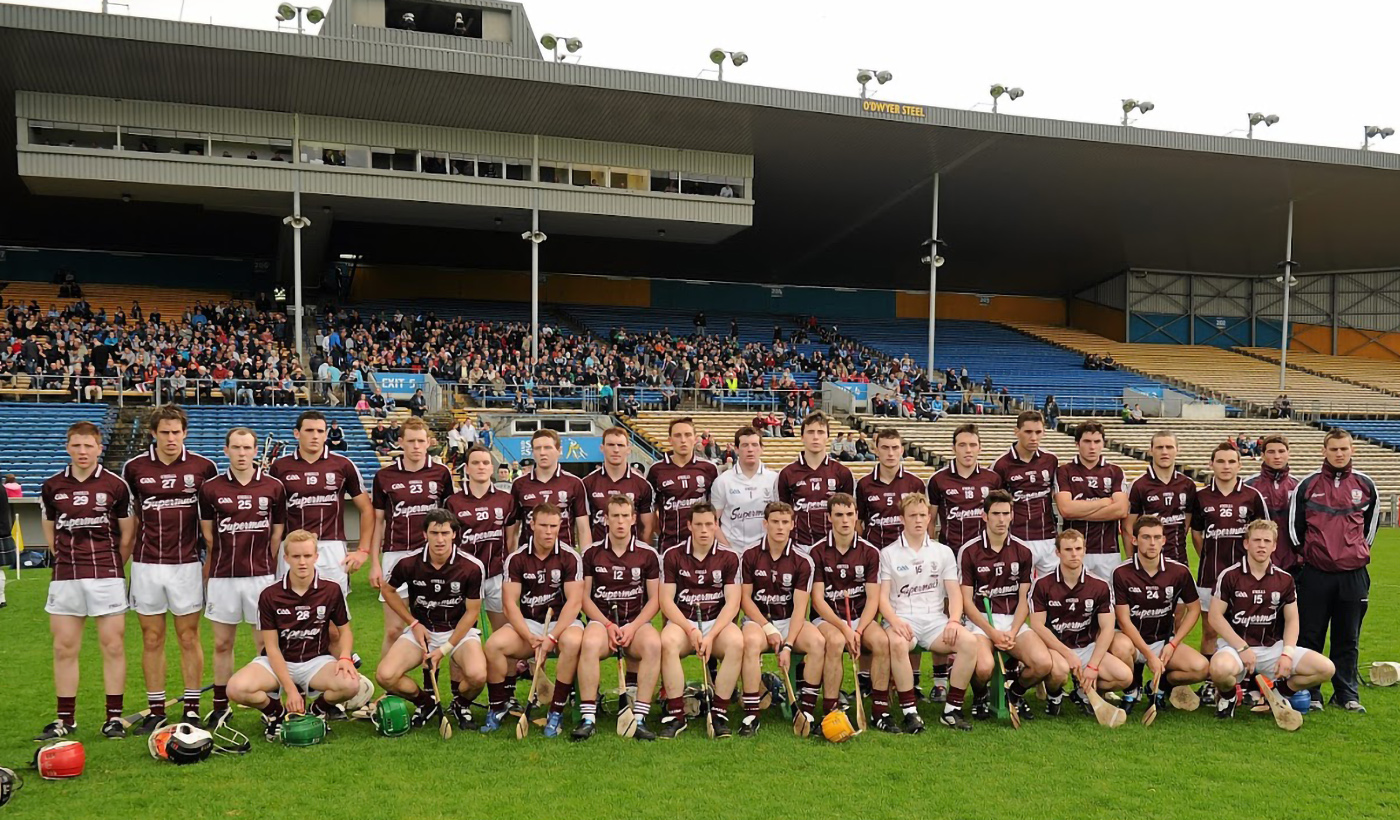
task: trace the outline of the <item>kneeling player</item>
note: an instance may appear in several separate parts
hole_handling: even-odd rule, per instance
[[[873,544],[857,535],[858,522],[856,499],[845,493],[836,493],[828,501],[831,529],[827,536],[813,545],[809,554],[814,566],[812,606],[818,618],[813,621],[825,639],[826,651],[823,673],[824,689],[823,712],[828,713],[835,708],[844,674],[842,659],[846,652],[859,659],[863,649],[869,650],[874,724],[881,731],[898,733],[899,729],[889,715],[889,640],[884,628],[871,628],[878,616],[880,552]],[[863,696],[857,685],[855,697]]]
[[[747,619],[743,627],[744,645],[743,684],[744,725],[756,727],[760,696],[762,655],[768,652],[776,653],[780,670],[787,674],[794,648],[807,656],[798,704],[793,706],[806,715],[809,725],[816,725],[814,713],[821,685],[826,642],[819,629],[807,627],[807,614],[813,579],[813,561],[790,541],[794,523],[793,508],[785,502],[771,502],[764,508],[765,537],[761,542],[745,552],[741,559],[742,607]]]
[[[320,578],[316,571],[318,552],[315,536],[303,529],[291,532],[283,544],[283,555],[289,570],[282,580],[263,589],[259,597],[259,626],[263,641],[263,654],[229,678],[228,695],[232,701],[263,712],[266,738],[276,740],[285,714],[307,712],[303,693],[322,692],[321,697],[311,704],[309,712],[325,717],[330,713],[329,706],[347,701],[359,692],[360,677],[352,662],[352,631],[342,589],[337,582]],[[280,687],[286,705],[268,693],[276,693]],[[331,647],[331,625],[336,627],[335,647]]]
[[[605,512],[608,530],[605,538],[586,551],[583,557],[585,580],[584,612],[589,618],[580,655],[578,678],[582,721],[572,734],[573,741],[588,739],[594,732],[602,658],[621,647],[624,655],[638,662],[637,697],[632,709],[637,721],[634,737],[645,741],[656,738],[644,725],[660,670],[661,638],[651,621],[660,609],[660,561],[655,551],[633,535],[636,513],[631,498],[616,493],[607,500]]]
[[[740,561],[738,554],[717,544],[719,525],[717,511],[710,503],[701,501],[690,508],[690,536],[664,552],[662,560],[661,608],[667,622],[662,631],[662,668],[666,713],[661,722],[660,738],[675,739],[687,726],[684,703],[685,676],[681,660],[694,653],[703,665],[718,657],[709,721],[717,738],[729,738],[728,707],[739,677],[744,645],[742,633],[735,621],[741,606]],[[752,734],[757,728],[757,721],[740,727],[740,735]]]
[[[963,607],[969,622],[969,630],[977,637],[978,651],[973,683],[978,692],[973,707],[973,717],[984,720],[991,716],[987,686],[995,668],[994,650],[1005,652],[1020,662],[1019,675],[1007,688],[1010,704],[1024,720],[1032,715],[1025,693],[1050,673],[1052,658],[1044,643],[1026,623],[1029,616],[1029,593],[1035,558],[1031,546],[1010,534],[1014,508],[1012,495],[1004,490],[993,490],[982,503],[986,523],[983,533],[964,544],[959,554]],[[992,615],[985,614],[989,605]]]
[[[545,501],[533,509],[530,541],[506,558],[504,566],[503,601],[507,623],[492,633],[485,646],[488,669],[489,711],[482,733],[495,732],[506,715],[510,693],[504,681],[517,660],[532,659],[536,667],[548,654],[557,652],[556,686],[544,729],[545,737],[557,737],[561,732],[562,712],[571,695],[583,634],[583,624],[579,619],[584,591],[581,556],[559,540],[562,517],[559,508]],[[545,631],[545,620],[553,614],[549,632]]]
[[[1040,578],[1035,584],[1032,596],[1031,626],[1052,653],[1052,667],[1047,681],[1048,695],[1046,713],[1053,716],[1061,714],[1064,682],[1069,678],[1077,689],[1096,687],[1101,693],[1121,689],[1130,683],[1131,675],[1128,665],[1110,652],[1115,633],[1111,592],[1106,582],[1084,570],[1085,538],[1078,530],[1066,529],[1059,534],[1056,548],[1060,563],[1055,572]],[[1090,715],[1090,705],[1076,692],[1074,697]]]
[[[968,731],[972,728],[962,715],[965,694],[975,667],[978,646],[975,637],[961,626],[963,603],[956,560],[950,548],[928,536],[931,507],[927,497],[920,493],[909,493],[900,501],[904,533],[882,551],[880,570],[880,606],[890,642],[891,671],[904,715],[904,733],[921,733],[925,727],[917,712],[913,668],[908,653],[917,646],[934,654],[935,665],[956,652],[949,677],[950,684],[940,722],[952,728]]]
[[[1206,680],[1209,664],[1205,657],[1182,641],[1191,631],[1200,617],[1200,602],[1188,567],[1163,555],[1167,539],[1162,520],[1155,515],[1141,515],[1133,522],[1132,531],[1136,546],[1134,558],[1118,566],[1112,577],[1116,617],[1120,634],[1115,641],[1114,653],[1126,662],[1132,662],[1132,681],[1124,693],[1122,708],[1129,713],[1139,696],[1144,667],[1150,667],[1157,682],[1155,700],[1158,708],[1163,708],[1173,687],[1193,684]],[[1120,647],[1125,638],[1132,646]]]
[[[1271,559],[1277,540],[1277,526],[1270,520],[1256,520],[1247,525],[1244,560],[1224,570],[1216,581],[1209,617],[1223,645],[1210,660],[1210,675],[1218,690],[1217,718],[1232,717],[1241,692],[1239,683],[1259,672],[1274,680],[1277,691],[1291,701],[1298,695],[1294,708],[1306,713],[1308,689],[1332,677],[1336,669],[1332,661],[1318,652],[1297,646],[1299,624],[1295,582],[1289,573],[1274,566]]]
[[[418,707],[413,722],[420,727],[439,717],[443,705],[437,702],[433,693],[417,685],[405,673],[424,665],[432,676],[437,674],[439,661],[447,654],[460,673],[456,695],[449,708],[460,729],[474,728],[470,705],[486,684],[486,663],[477,623],[481,610],[481,588],[486,568],[475,557],[456,549],[456,519],[451,512],[438,508],[429,511],[422,522],[427,546],[396,561],[388,578],[389,591],[407,588],[408,600],[396,595],[385,595],[385,605],[402,622],[408,624],[377,666],[376,679],[386,690],[410,700]]]

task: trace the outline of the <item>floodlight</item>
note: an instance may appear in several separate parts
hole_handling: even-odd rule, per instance
[[[314,25],[322,22],[325,18],[325,11],[318,7],[311,7],[306,12],[306,18],[308,22]]]
[[[296,15],[296,9],[290,3],[283,3],[277,7],[277,15],[276,19],[280,22],[286,22],[292,20]]]

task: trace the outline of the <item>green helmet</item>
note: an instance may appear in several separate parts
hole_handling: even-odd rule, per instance
[[[316,745],[323,741],[327,733],[327,727],[324,719],[318,716],[307,714],[288,715],[283,724],[281,730],[281,738],[284,745],[294,747],[300,747]]]
[[[371,720],[381,733],[387,737],[396,737],[406,734],[411,726],[412,709],[406,700],[397,696],[389,695],[378,701]]]

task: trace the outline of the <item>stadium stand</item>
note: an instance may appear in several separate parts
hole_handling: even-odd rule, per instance
[[[56,404],[37,407],[34,402],[2,402],[0,406],[0,453],[4,454],[0,466],[0,473],[14,473],[26,496],[37,496],[42,482],[65,467],[69,461],[65,449],[65,433],[68,426],[79,421],[91,421],[100,425],[109,442],[117,415],[117,407],[100,405]]]
[[[165,320],[178,319],[194,304],[230,302],[232,297],[228,291],[162,287],[143,285],[121,285],[80,283],[82,299],[92,305],[94,311],[101,309],[110,317],[120,309],[125,315],[130,325],[133,321],[132,305],[138,302],[144,315],[148,316],[153,312],[159,312]],[[73,298],[59,296],[60,285],[25,281],[4,283],[0,293],[5,306],[35,302],[44,310],[73,303]]]
[[[222,452],[227,430],[239,426],[247,426],[258,434],[262,448],[259,453],[265,457],[279,446],[282,454],[290,453],[296,444],[293,434],[297,417],[306,408],[230,406],[190,406],[186,408],[190,421],[189,433],[186,442],[188,448],[213,460],[224,470],[228,463]],[[367,486],[380,467],[380,461],[353,410],[340,408],[318,407],[328,420],[334,420],[345,430],[347,449],[342,453],[357,465]],[[146,435],[138,424],[133,431],[133,440],[139,440]],[[62,455],[62,446],[55,451]]]
[[[1288,367],[1292,369],[1384,392],[1396,396],[1400,396],[1400,361],[1375,359],[1358,356],[1335,356],[1309,352],[1290,350],[1288,356]],[[1280,355],[1278,349],[1251,347],[1242,347],[1235,350],[1278,365]]]
[[[1323,419],[1322,423],[1324,427],[1340,427],[1363,439],[1391,450],[1400,450],[1400,421],[1388,420]]]

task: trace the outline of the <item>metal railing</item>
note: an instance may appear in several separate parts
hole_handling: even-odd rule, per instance
[[[788,407],[788,394],[795,395],[799,409],[804,408],[803,400],[810,395],[820,407],[821,393],[820,388],[762,389],[713,387],[704,389],[642,386],[625,386],[604,389],[597,386],[571,386],[537,385],[533,387],[504,384],[441,381],[441,386],[455,407],[477,406],[527,412],[532,397],[535,412],[563,409],[581,409],[587,412],[627,414],[631,410],[679,410],[683,409],[747,411],[770,410],[781,413]]]
[[[19,387],[19,374],[8,374],[0,380],[0,394],[13,394],[20,401],[31,399],[37,403],[47,398],[54,399],[59,391],[67,395],[64,399],[87,403],[102,403],[115,398],[118,405],[123,405],[127,396],[145,391],[134,387],[123,391],[121,377],[75,375],[65,374],[57,375],[40,373],[28,375],[28,386]]]
[[[353,382],[331,382],[319,380],[287,380],[291,383],[285,387],[283,381],[224,379],[185,379],[182,387],[178,379],[163,377],[155,380],[155,387],[150,394],[154,403],[172,402],[195,405],[260,405],[303,406],[316,404],[354,406],[357,389]]]

